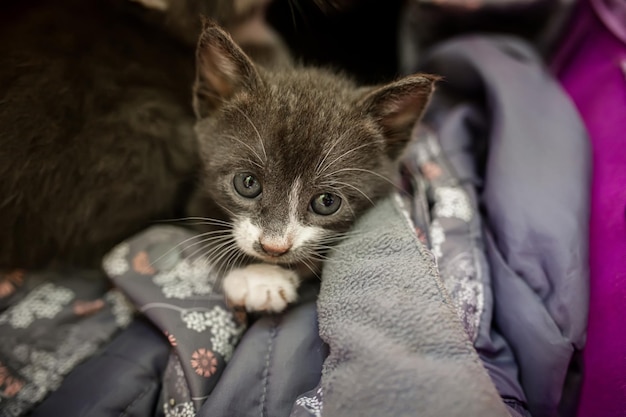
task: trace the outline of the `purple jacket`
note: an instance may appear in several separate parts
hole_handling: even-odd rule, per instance
[[[553,63],[554,70],[581,113],[590,134],[593,151],[593,177],[590,234],[590,308],[588,323],[588,335],[584,357],[584,380],[578,417],[621,417],[626,415],[626,263],[626,133],[626,2],[618,0],[592,0],[583,2],[578,10],[562,46]]]

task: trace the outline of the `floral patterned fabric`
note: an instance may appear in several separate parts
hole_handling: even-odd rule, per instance
[[[110,278],[132,301],[135,306],[162,330],[172,346],[172,352],[165,372],[161,408],[166,417],[193,417],[215,386],[246,326],[246,315],[230,310],[217,286],[218,273],[197,250],[201,237],[196,238],[193,233],[181,228],[161,226],[152,228],[119,245],[104,259],[103,266]]]
[[[442,278],[462,316],[466,330],[499,392],[511,410],[539,417],[559,415],[570,403],[575,403],[579,377],[575,362],[584,344],[588,302],[588,240],[590,156],[588,139],[579,114],[533,48],[527,43],[515,37],[472,35],[441,43],[424,56],[419,70],[441,75],[443,79],[423,119],[437,141],[418,139],[417,145],[420,155],[414,165],[414,173],[422,174],[430,216],[425,222]],[[439,145],[440,155],[429,143]],[[476,214],[468,215],[468,205]]]
[[[128,325],[135,311],[118,290],[111,289],[105,276],[99,273],[82,271],[56,271],[40,272],[12,271],[0,276],[0,389],[0,417],[11,417],[26,414],[48,394],[60,386],[65,376],[78,364],[90,356],[106,343],[121,329]]]
[[[468,184],[463,184],[450,167],[434,132],[421,125],[414,133],[415,139],[405,161],[412,189],[411,214],[418,236],[429,243],[431,250],[437,259],[441,278],[452,299],[466,331],[473,342],[476,338],[484,306],[485,288],[489,280],[485,275],[487,264],[482,247],[481,220],[477,213],[477,205],[475,193]]]

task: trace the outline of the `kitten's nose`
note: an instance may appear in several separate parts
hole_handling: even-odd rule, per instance
[[[262,249],[266,254],[270,256],[277,257],[283,255],[289,251],[292,245],[286,244],[279,244],[260,241],[259,242]]]

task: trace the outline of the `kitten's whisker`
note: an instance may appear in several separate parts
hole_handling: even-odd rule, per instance
[[[336,184],[342,185],[348,187],[349,187],[355,190],[365,197],[373,206],[374,204],[374,203],[370,197],[357,187],[351,184],[338,181],[335,181]]]
[[[219,246],[217,247],[209,245],[205,245],[196,252],[197,255],[195,259],[202,262],[202,266],[205,268],[210,268],[216,271],[218,265],[213,262],[214,255],[219,253],[231,243],[229,242],[224,242]]]
[[[330,258],[322,255],[316,254],[314,255],[310,255],[310,259],[315,259],[313,260],[321,261],[325,263],[333,262],[337,262],[338,260],[333,259],[335,258]]]
[[[246,160],[260,169],[263,169],[263,166],[257,162],[253,161],[253,160],[249,158]]]
[[[196,224],[202,224],[220,226],[225,226],[232,227],[233,223],[231,222],[218,219],[209,218],[201,217],[186,217],[182,218],[172,219],[161,220],[157,222],[183,222],[192,220],[199,222]]]
[[[241,250],[237,250],[237,255],[234,262],[232,268],[227,272],[229,272],[235,269],[241,268],[245,262],[246,259],[246,255]]]
[[[236,218],[237,216],[234,212],[226,207],[219,203],[215,202],[215,204],[223,210],[230,214],[233,218]]]
[[[228,272],[229,272],[235,269],[241,268],[243,263],[245,260],[245,254],[241,251],[239,250],[235,259],[235,263],[234,261],[233,266]]]
[[[230,236],[226,235],[219,235],[217,236],[210,236],[189,244],[182,249],[183,251],[187,251],[192,247],[197,245],[206,243],[211,242],[211,243],[216,242],[222,241],[222,240],[230,238]]]
[[[151,266],[153,266],[159,261],[163,258],[168,255],[182,245],[192,240],[204,237],[217,232],[225,232],[229,231],[226,228],[225,230],[215,231],[211,231],[195,235],[186,239],[179,243],[151,262]],[[185,250],[187,249],[182,249]]]
[[[219,270],[218,275],[226,274],[226,272],[230,270],[230,265],[234,257],[236,257],[238,254],[237,248],[235,246],[231,246],[225,251],[224,255],[225,259],[222,263],[221,261],[222,266]],[[227,256],[225,255],[228,254]]]
[[[194,222],[185,222],[183,226],[221,226],[223,227],[225,225],[218,225],[210,223],[200,221],[196,221]]]
[[[348,208],[352,214],[353,220],[356,220],[356,214],[352,208],[351,204],[349,202],[346,198],[341,195],[343,194],[339,194],[342,199],[342,200],[346,202]]]
[[[233,269],[230,264],[234,265],[235,262],[241,254],[241,252],[237,246],[233,244],[233,250],[227,261],[226,266],[223,272],[225,274]]]
[[[262,165],[264,161],[256,151],[249,145],[233,135],[224,135],[224,137],[234,140],[238,142],[246,147],[258,158]],[[258,166],[261,167],[261,165],[257,163],[254,163]]]
[[[360,145],[354,148],[348,150],[339,156],[329,163],[324,167],[324,171],[328,169],[334,164],[350,154],[358,150],[368,146],[374,145],[374,143],[370,142],[368,142]]]
[[[376,234],[379,232],[370,230],[366,231],[360,230],[358,231],[350,231],[320,238],[319,241],[325,242],[326,241],[330,242],[338,240],[343,240],[350,237],[359,237],[364,236],[370,234]]]
[[[352,214],[353,219],[356,220],[356,214],[352,208],[352,207],[349,201],[342,192],[338,188],[334,187],[333,186],[333,191],[346,203],[348,208]]]
[[[231,271],[235,269],[235,265],[241,257],[241,250],[234,244],[225,249],[222,255],[229,254],[225,262],[221,262],[221,255],[217,261],[213,261],[213,264],[216,268],[216,275],[217,277],[216,284],[220,285],[224,277]]]
[[[188,256],[190,258],[192,258],[199,253],[208,249],[211,253],[216,250],[228,244],[231,238],[230,236],[225,236],[218,240],[209,242],[205,244]]]
[[[210,258],[215,254],[219,253],[234,242],[233,235],[227,237],[216,242],[211,242],[203,247],[204,252],[198,257],[203,258],[211,263],[217,259],[215,258]]]
[[[314,275],[321,281],[321,277],[319,275],[316,271],[314,267],[305,259],[301,259],[301,261],[313,274]]]
[[[267,161],[267,155],[263,142],[262,138],[259,131],[248,115],[241,109],[239,107],[235,107],[236,110],[245,117],[248,122],[254,130],[255,131],[260,143],[265,159],[261,159],[262,164],[263,163]]]
[[[318,258],[313,258],[315,259],[326,264],[330,264],[339,265],[344,264],[342,265],[348,264],[350,263],[345,260],[341,259],[334,259],[326,258],[328,259]]]
[[[214,272],[216,276],[216,279],[218,279],[222,276],[222,272],[223,264],[221,261],[225,255],[232,251],[232,242],[226,242],[225,244],[218,248],[211,249],[204,253],[200,254],[200,259],[202,259],[203,264],[211,268]]]
[[[349,255],[351,254],[341,249],[333,248],[332,249],[332,250],[328,248],[311,248],[315,250],[314,251],[315,256],[323,256],[327,258],[328,259],[332,253],[336,253],[342,255]],[[326,253],[320,253],[322,252],[328,252]]]
[[[338,144],[341,142],[346,134],[356,128],[358,126],[352,126],[352,127],[343,132],[332,144],[331,146],[325,154],[323,158],[317,166],[315,171],[316,175],[316,176],[320,176],[326,169],[328,167],[324,167],[324,164],[326,160],[332,151],[336,146]]]
[[[351,167],[353,168],[342,168],[333,172],[329,174],[325,174],[324,177],[329,177],[338,173],[343,172],[348,172],[352,171],[368,173],[369,174],[374,175],[384,180],[390,184],[395,188],[402,192],[406,192],[390,179],[383,175],[367,169],[361,168],[357,168]]]
[[[339,255],[341,257],[353,259],[364,259],[360,256],[356,256],[352,251],[345,251],[341,249],[334,248],[324,251],[328,253],[320,253],[323,252],[319,249],[315,249],[313,253],[309,255],[310,258],[320,260],[326,262],[347,262],[342,259],[338,259],[333,254]]]
[[[246,262],[246,255],[242,252],[240,250],[240,253],[238,259],[237,267],[235,268],[241,268]]]
[[[229,245],[221,249],[221,253],[218,257],[213,260],[214,264],[217,268],[218,276],[224,276],[225,272],[226,265],[226,261],[223,262],[221,261],[231,254],[236,253],[238,249],[234,241],[230,242],[229,241]]]

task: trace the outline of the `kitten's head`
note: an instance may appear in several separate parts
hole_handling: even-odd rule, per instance
[[[359,215],[393,188],[391,182],[397,170],[397,161],[409,140],[411,129],[420,116],[432,91],[436,76],[413,75],[387,85],[369,88],[358,88],[346,78],[317,69],[294,68],[268,71],[254,64],[226,33],[211,23],[206,23],[197,48],[197,75],[194,105],[199,120],[196,127],[202,153],[204,188],[211,198],[231,216],[234,237],[241,251],[268,262],[295,263],[311,257],[337,235],[347,231]]]

